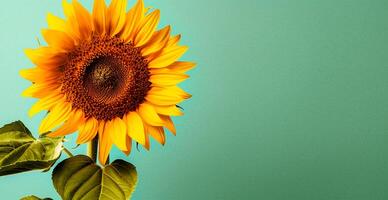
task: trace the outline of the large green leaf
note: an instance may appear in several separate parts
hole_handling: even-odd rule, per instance
[[[62,149],[62,145],[63,138],[53,138],[42,136],[38,139],[34,138],[31,133],[24,125],[21,121],[17,121],[0,128],[0,176],[35,170],[47,170],[52,166],[59,157]]]
[[[32,195],[32,196],[23,197],[23,198],[19,200],[53,200],[50,198],[46,198],[42,199],[38,197]]]
[[[116,160],[111,164],[102,168],[94,163],[89,157],[83,155],[79,155],[65,160],[57,165],[54,170],[52,179],[53,179],[54,186],[62,198],[64,200],[125,200],[129,199],[136,186],[137,180],[137,173],[135,167],[131,164],[122,160]]]

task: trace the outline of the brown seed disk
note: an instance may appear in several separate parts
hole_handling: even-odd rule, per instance
[[[68,55],[68,60],[64,67],[64,71],[62,79],[62,91],[66,96],[67,100],[72,103],[72,107],[76,109],[82,109],[87,117],[94,117],[99,120],[110,120],[116,117],[122,117],[130,111],[134,111],[141,104],[150,88],[148,65],[146,60],[142,56],[139,48],[134,47],[133,43],[126,43],[118,38],[113,38],[106,36],[92,36],[91,39],[80,44],[72,51]]]

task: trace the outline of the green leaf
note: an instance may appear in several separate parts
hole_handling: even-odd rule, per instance
[[[95,163],[89,157],[82,155],[78,155],[65,160],[58,164],[54,169],[52,178],[54,186],[62,198],[64,200],[125,200],[129,199],[136,186],[137,180],[137,173],[135,167],[131,164],[122,160],[116,160],[111,164],[102,168]]]
[[[46,198],[42,199],[32,195],[32,196],[23,197],[23,198],[19,200],[53,200],[50,198]]]
[[[39,139],[35,139],[30,132],[21,121],[17,121],[0,128],[0,176],[24,172],[34,170],[48,170],[55,162],[59,157],[61,153],[63,142],[63,138],[51,138],[43,135]]]

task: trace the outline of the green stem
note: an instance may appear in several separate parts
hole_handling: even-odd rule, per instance
[[[69,157],[73,157],[73,155],[68,149],[64,147],[63,150]]]
[[[95,137],[93,140],[88,143],[87,151],[87,155],[95,162],[97,161],[97,157],[98,141],[98,137]]]

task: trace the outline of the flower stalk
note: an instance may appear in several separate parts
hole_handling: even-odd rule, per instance
[[[87,151],[87,155],[95,162],[97,161],[97,157],[98,141],[98,137],[95,137],[94,139],[89,142],[88,141]]]

